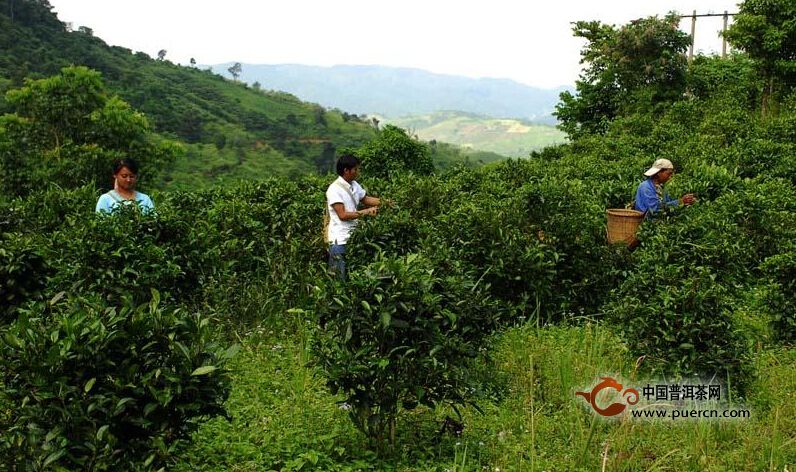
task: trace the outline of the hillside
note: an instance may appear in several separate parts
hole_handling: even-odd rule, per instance
[[[532,151],[536,151],[548,146],[565,143],[566,137],[564,133],[552,126],[536,124],[516,119],[499,119],[459,112],[447,111],[421,115],[415,115],[392,119],[385,118],[385,121],[400,127],[409,129],[421,139],[429,141],[434,140],[455,144],[465,149],[486,151],[510,157],[527,157]]]
[[[390,67],[371,65],[341,65],[326,67],[286,64],[275,65],[253,64],[242,64],[241,80],[252,84],[257,81],[263,88],[288,91],[304,100],[360,114],[377,114],[393,118],[413,114],[422,114],[445,110],[456,110],[495,117],[519,118],[553,124],[556,120],[550,115],[564,88],[540,89],[506,79],[483,78],[477,79],[459,76],[433,73],[419,69]],[[230,64],[212,65],[212,69],[225,75]]]
[[[162,184],[166,186],[206,186],[221,181],[270,175],[287,176],[329,169],[337,148],[362,144],[373,136],[373,128],[352,115],[328,111],[318,105],[304,102],[287,93],[259,91],[204,71],[150,58],[146,54],[119,47],[110,47],[87,28],[70,31],[58,20],[47,1],[22,1],[0,0],[0,112],[9,111],[1,95],[8,89],[22,85],[26,78],[41,78],[54,75],[67,65],[84,65],[101,72],[108,89],[145,114],[156,132],[184,143],[186,151]]]

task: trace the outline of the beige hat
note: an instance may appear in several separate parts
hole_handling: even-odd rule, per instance
[[[644,175],[649,177],[657,174],[660,170],[667,169],[674,169],[673,165],[671,161],[667,159],[657,159],[651,168],[644,172]]]

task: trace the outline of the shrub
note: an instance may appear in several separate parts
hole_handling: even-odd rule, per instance
[[[626,279],[606,311],[618,326],[633,353],[638,356],[646,356],[645,365],[654,373],[669,375],[700,375],[725,379],[730,375],[733,384],[740,385],[746,380],[748,354],[745,341],[734,325],[731,311],[733,304],[728,289],[716,281],[716,275],[707,267],[668,267],[662,263],[656,266],[646,266]]]
[[[143,215],[132,207],[123,207],[108,215],[92,215],[80,224],[54,233],[51,259],[58,269],[50,285],[53,290],[70,290],[78,283],[82,292],[92,292],[101,294],[108,298],[116,300],[127,294],[139,301],[147,297],[150,287],[164,287],[164,293],[175,294],[181,286],[180,280],[185,274],[173,254],[179,247],[175,238],[168,238],[167,244],[157,245],[161,224],[167,221],[156,216]]]
[[[747,286],[753,282],[749,269],[755,265],[752,241],[743,233],[743,228],[727,217],[732,199],[722,204],[705,204],[668,218],[662,215],[655,220],[643,224],[639,237],[642,243],[636,255],[636,263],[632,272],[612,294],[605,310],[623,333],[630,348],[638,356],[647,356],[646,364],[653,372],[677,375],[716,375],[720,378],[732,377],[732,382],[741,388],[747,379],[748,342],[735,324],[733,316],[734,308],[740,301],[737,287]]]
[[[317,300],[321,324],[314,341],[315,363],[324,371],[329,386],[334,393],[342,392],[351,408],[350,415],[355,425],[378,444],[383,446],[385,439],[394,442],[396,417],[401,409],[412,409],[421,404],[432,408],[438,403],[462,404],[468,401],[468,361],[478,354],[486,335],[493,331],[501,311],[477,284],[457,276],[438,273],[428,260],[416,254],[402,258],[380,257],[366,268],[353,271],[347,285],[337,284],[331,286],[329,294],[319,293]]]
[[[430,151],[427,145],[408,135],[406,131],[393,125],[387,125],[378,132],[375,139],[355,150],[354,154],[362,160],[363,174],[370,178],[381,178],[390,179],[399,174],[406,172],[413,172],[423,176],[434,172],[434,167]]]
[[[481,203],[469,202],[449,211],[438,223],[438,239],[428,250],[436,262],[446,267],[459,262],[461,272],[477,280],[481,280],[492,296],[506,302],[520,312],[524,312],[529,305],[532,310],[543,304],[545,309],[552,294],[556,255],[552,248],[540,240],[544,238],[539,231],[539,227],[528,221],[524,221],[516,206],[507,201],[486,200]]]
[[[0,234],[0,301],[2,305],[0,309],[0,325],[11,320],[18,306],[27,301],[39,297],[45,285],[45,279],[49,269],[41,253],[39,245],[32,237],[14,233]]]
[[[790,342],[796,341],[796,305],[794,301],[796,297],[796,252],[792,251],[787,253],[780,254],[767,258],[761,266],[763,271],[771,282],[768,287],[764,301],[764,305],[771,317],[771,323],[774,335],[781,341]]]
[[[586,311],[595,311],[616,282],[616,274],[612,268],[622,265],[624,255],[608,246],[605,237],[605,207],[588,194],[592,189],[580,180],[571,180],[563,182],[546,179],[536,183],[528,184],[518,191],[518,198],[522,201],[516,212],[540,230],[541,243],[549,253],[555,276],[549,286],[546,310],[549,318],[559,317],[564,313],[576,313]]]
[[[211,341],[209,319],[200,314],[159,306],[159,293],[153,290],[151,302],[136,307],[129,302],[119,307],[107,306],[80,298],[58,301],[61,294],[48,304],[40,303],[21,313],[17,321],[4,332],[0,344],[0,371],[4,388],[0,391],[0,404],[9,405],[8,424],[0,425],[0,463],[13,470],[45,468],[50,465],[83,470],[126,470],[148,466],[163,461],[176,441],[187,436],[203,418],[224,414],[223,403],[228,396],[229,374],[223,367],[235,349],[224,350]]]

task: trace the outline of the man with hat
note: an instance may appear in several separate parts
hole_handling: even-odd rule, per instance
[[[648,178],[639,185],[636,194],[634,206],[635,209],[648,215],[652,215],[664,206],[690,205],[695,202],[695,196],[692,194],[683,195],[679,200],[670,198],[668,194],[663,190],[663,186],[672,176],[674,172],[674,167],[670,160],[666,159],[659,159],[643,174]]]

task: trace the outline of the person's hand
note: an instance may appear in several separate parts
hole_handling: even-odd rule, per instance
[[[378,207],[370,207],[363,210],[360,210],[359,213],[363,216],[376,216],[378,209]]]
[[[692,194],[686,194],[681,197],[682,204],[687,206],[692,204],[696,201],[696,197]]]

